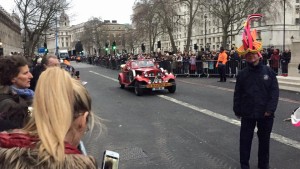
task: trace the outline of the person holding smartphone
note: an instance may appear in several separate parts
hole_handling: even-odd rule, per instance
[[[97,169],[98,165],[93,157],[83,155],[77,148],[83,135],[89,128],[93,128],[94,120],[94,116],[91,110],[91,98],[88,92],[81,82],[72,78],[68,72],[58,67],[52,67],[46,69],[41,75],[37,84],[33,101],[33,108],[32,119],[21,129],[10,131],[5,131],[0,133],[0,168],[21,168],[19,169],[29,168],[68,169],[66,168],[79,169]]]

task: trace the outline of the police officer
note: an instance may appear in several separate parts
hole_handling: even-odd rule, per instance
[[[217,65],[216,63],[216,68],[218,68],[219,73],[220,77],[220,81],[217,82],[226,82],[226,65],[228,58],[228,56],[224,48],[225,47],[220,47],[220,52],[218,56]]]
[[[249,169],[249,160],[250,158],[252,141],[255,127],[257,127],[258,144],[258,169],[268,169],[269,167],[270,137],[273,125],[275,112],[277,107],[279,96],[279,90],[278,83],[275,72],[270,68],[262,63],[262,56],[260,52],[262,49],[262,43],[256,40],[256,31],[250,31],[251,20],[261,18],[262,14],[250,14],[248,17],[244,27],[243,39],[243,43],[241,47],[236,50],[241,55],[245,55],[247,66],[238,73],[236,83],[234,94],[234,102],[233,109],[236,116],[241,119],[240,138],[240,164],[242,169]]]
[[[265,169],[269,168],[269,158],[270,136],[272,130],[274,114],[278,104],[279,92],[278,84],[275,72],[262,63],[259,53],[246,53],[245,58],[248,66],[238,73],[234,95],[234,104],[233,109],[236,116],[241,119],[240,140],[240,161],[242,169],[249,169],[249,162],[252,142],[255,126],[258,130],[257,133],[259,141],[258,156],[258,167],[261,169]]]

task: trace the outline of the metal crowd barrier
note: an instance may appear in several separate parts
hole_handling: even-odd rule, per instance
[[[198,59],[194,65],[192,64],[188,61],[176,62],[178,61],[162,60],[164,61],[156,61],[156,62],[159,66],[160,67],[166,70],[170,73],[172,73],[176,76],[187,76],[204,77],[219,76],[219,72],[217,66],[216,68],[217,60],[211,60],[199,61]],[[231,77],[236,77],[236,74],[237,76],[239,70],[241,70],[247,66],[247,64],[245,60],[229,60],[226,64],[225,70],[226,76]],[[111,59],[104,57],[100,58],[100,57],[94,61],[94,64],[107,68],[112,69],[120,69],[120,65],[125,63],[125,61],[121,59]],[[266,61],[262,63],[269,66],[280,75],[282,74],[282,61],[279,61],[275,63],[271,60]]]
[[[218,76],[219,74],[218,69],[216,66],[217,61],[215,60],[207,60],[205,61],[198,61],[193,65],[188,61],[179,62],[165,61],[160,61],[158,62],[159,66],[163,68],[177,76],[194,76],[203,77]],[[238,71],[240,67],[240,65],[238,61],[228,61],[226,65],[226,75],[232,77],[236,76]]]

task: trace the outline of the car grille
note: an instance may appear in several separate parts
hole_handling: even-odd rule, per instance
[[[161,76],[153,76],[149,77],[150,82],[153,83],[157,83],[162,82],[162,80]]]

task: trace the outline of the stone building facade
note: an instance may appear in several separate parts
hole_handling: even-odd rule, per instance
[[[80,41],[82,36],[84,36],[84,28],[85,22],[75,25],[70,25],[70,21],[68,15],[63,11],[58,18],[57,25],[57,29],[48,32],[46,36],[47,45],[49,52],[54,54],[57,46],[59,49],[65,49],[69,51],[75,50],[75,44]],[[107,36],[105,38],[101,38],[101,48],[99,51],[99,46],[93,44],[93,40],[91,38],[91,43],[88,44],[82,43],[84,50],[86,54],[99,54],[100,50],[103,55],[105,48],[104,50],[105,43],[111,44],[114,40],[116,42],[118,51],[129,48],[127,43],[124,42],[124,38],[126,31],[131,27],[126,24],[120,24],[115,20],[109,21],[111,20],[104,20],[102,24],[106,25],[102,28],[107,32]],[[111,50],[108,52],[111,53]]]
[[[0,46],[0,48],[3,48],[3,51],[4,55],[8,55],[12,52],[23,52],[22,45],[22,40],[20,22],[20,18],[13,12],[11,15],[0,6],[0,45],[2,42],[2,46]]]

